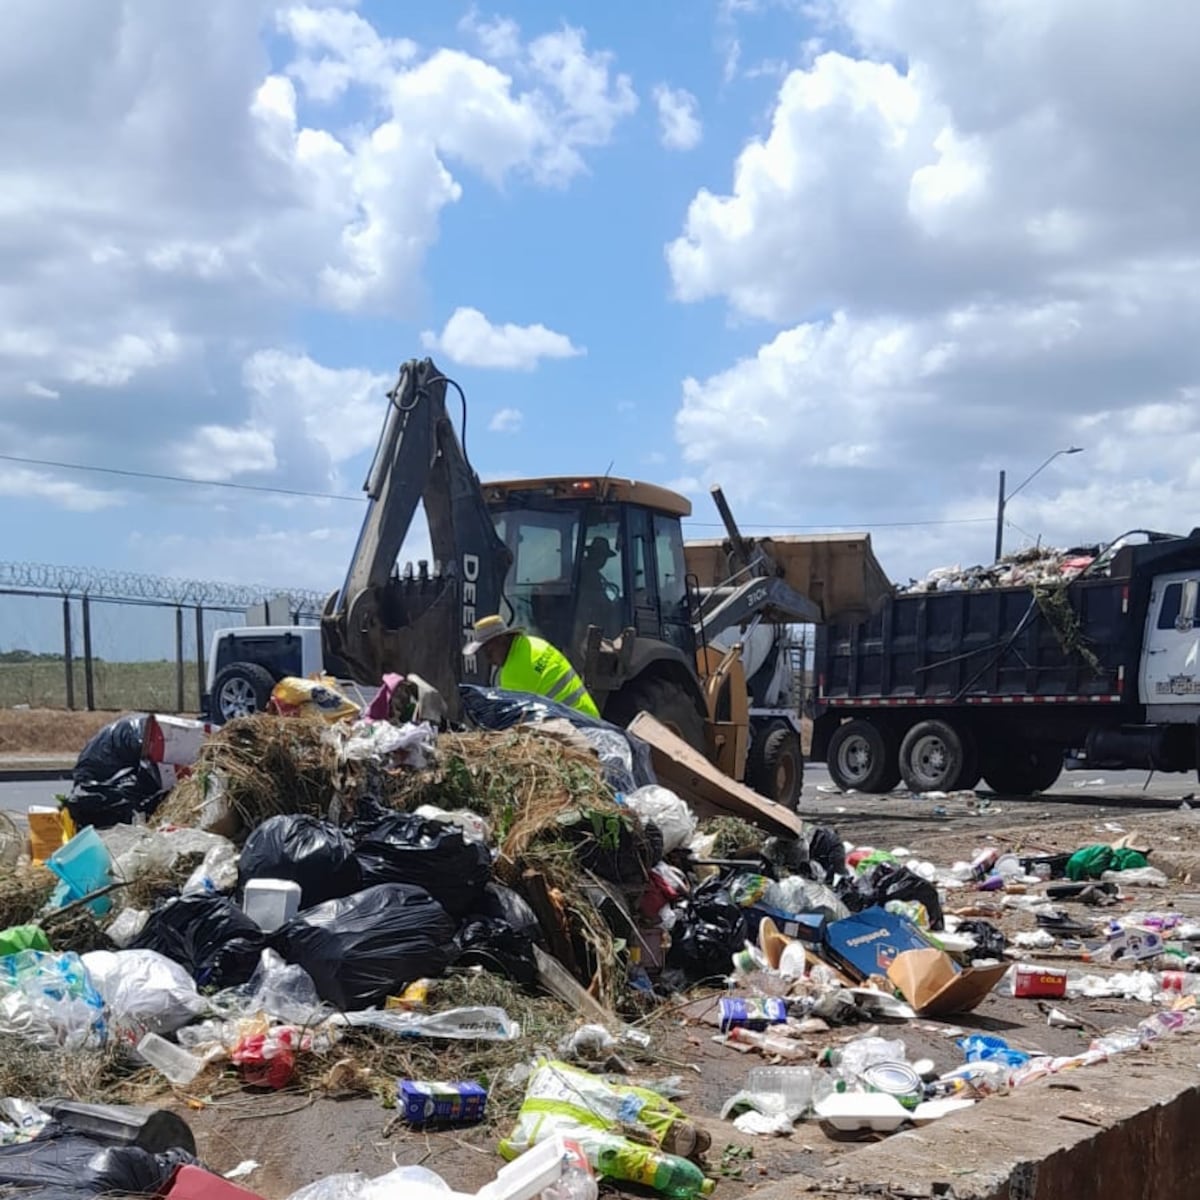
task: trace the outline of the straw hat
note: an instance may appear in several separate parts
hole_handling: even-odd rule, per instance
[[[473,637],[464,648],[463,654],[468,657],[473,657],[486,644],[499,638],[512,634],[520,634],[525,632],[521,626],[510,626],[500,615],[490,615],[477,620],[473,627]]]

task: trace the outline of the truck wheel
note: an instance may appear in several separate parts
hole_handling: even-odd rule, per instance
[[[1021,747],[1008,744],[997,748],[990,760],[984,766],[984,778],[989,787],[999,795],[1026,795],[1049,790],[1057,780],[1063,768],[1063,756],[1060,750],[1034,746]]]
[[[964,757],[962,770],[950,790],[957,791],[975,790],[982,778],[981,757],[977,741],[973,733],[968,729],[959,729],[959,735],[963,745]]]
[[[746,781],[758,793],[792,811],[797,810],[803,785],[803,755],[799,737],[789,725],[782,721],[774,721],[767,725],[754,740],[751,745],[746,768]]]
[[[214,718],[222,724],[237,717],[245,716],[264,711],[268,705],[276,681],[267,669],[256,663],[235,663],[221,670],[214,682],[211,705]]]
[[[854,719],[839,726],[831,736],[826,755],[827,767],[832,780],[841,790],[880,794],[891,791],[900,780],[896,739],[890,729],[863,719]]]
[[[605,720],[625,728],[641,711],[646,711],[701,754],[706,754],[705,719],[692,698],[684,689],[666,678],[634,679],[609,698],[603,714]]]
[[[906,735],[901,745],[899,757],[900,771],[905,784],[915,793],[956,790],[971,767],[964,739],[954,727],[943,721],[935,720],[923,720],[913,726]]]

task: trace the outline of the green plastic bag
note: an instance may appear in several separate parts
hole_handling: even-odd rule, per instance
[[[26,950],[50,951],[52,948],[41,927],[33,924],[10,927],[0,932],[0,958]]]
[[[1136,869],[1148,866],[1146,856],[1138,851],[1125,848],[1117,849],[1101,843],[1082,848],[1074,853],[1068,861],[1065,872],[1068,879],[1075,882],[1101,878],[1104,872]]]

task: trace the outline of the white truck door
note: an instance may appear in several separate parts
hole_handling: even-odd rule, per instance
[[[1200,571],[1162,574],[1153,580],[1143,645],[1140,686],[1142,701],[1149,709],[1159,709],[1159,714],[1148,713],[1149,719],[1173,723],[1195,720],[1195,710],[1200,709],[1200,630],[1197,626],[1197,602],[1200,597]]]

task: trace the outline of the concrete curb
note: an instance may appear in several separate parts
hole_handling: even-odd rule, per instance
[[[756,1190],[754,1200],[795,1200],[801,1195],[833,1200],[850,1196],[953,1196],[958,1200],[1066,1200],[1077,1197],[1110,1197],[1122,1200],[1193,1200],[1200,1192],[1200,1158],[1195,1149],[1195,1131],[1200,1123],[1200,1080],[1196,1068],[1198,1048],[1194,1033],[1161,1040],[1155,1048],[1120,1055],[1112,1061],[1033,1083],[1008,1096],[987,1098],[972,1109],[917,1130],[901,1133],[827,1163],[823,1180],[803,1175]]]
[[[37,767],[21,768],[0,768],[0,783],[15,783],[65,780],[69,782],[72,777],[72,769],[68,767],[41,768]]]

